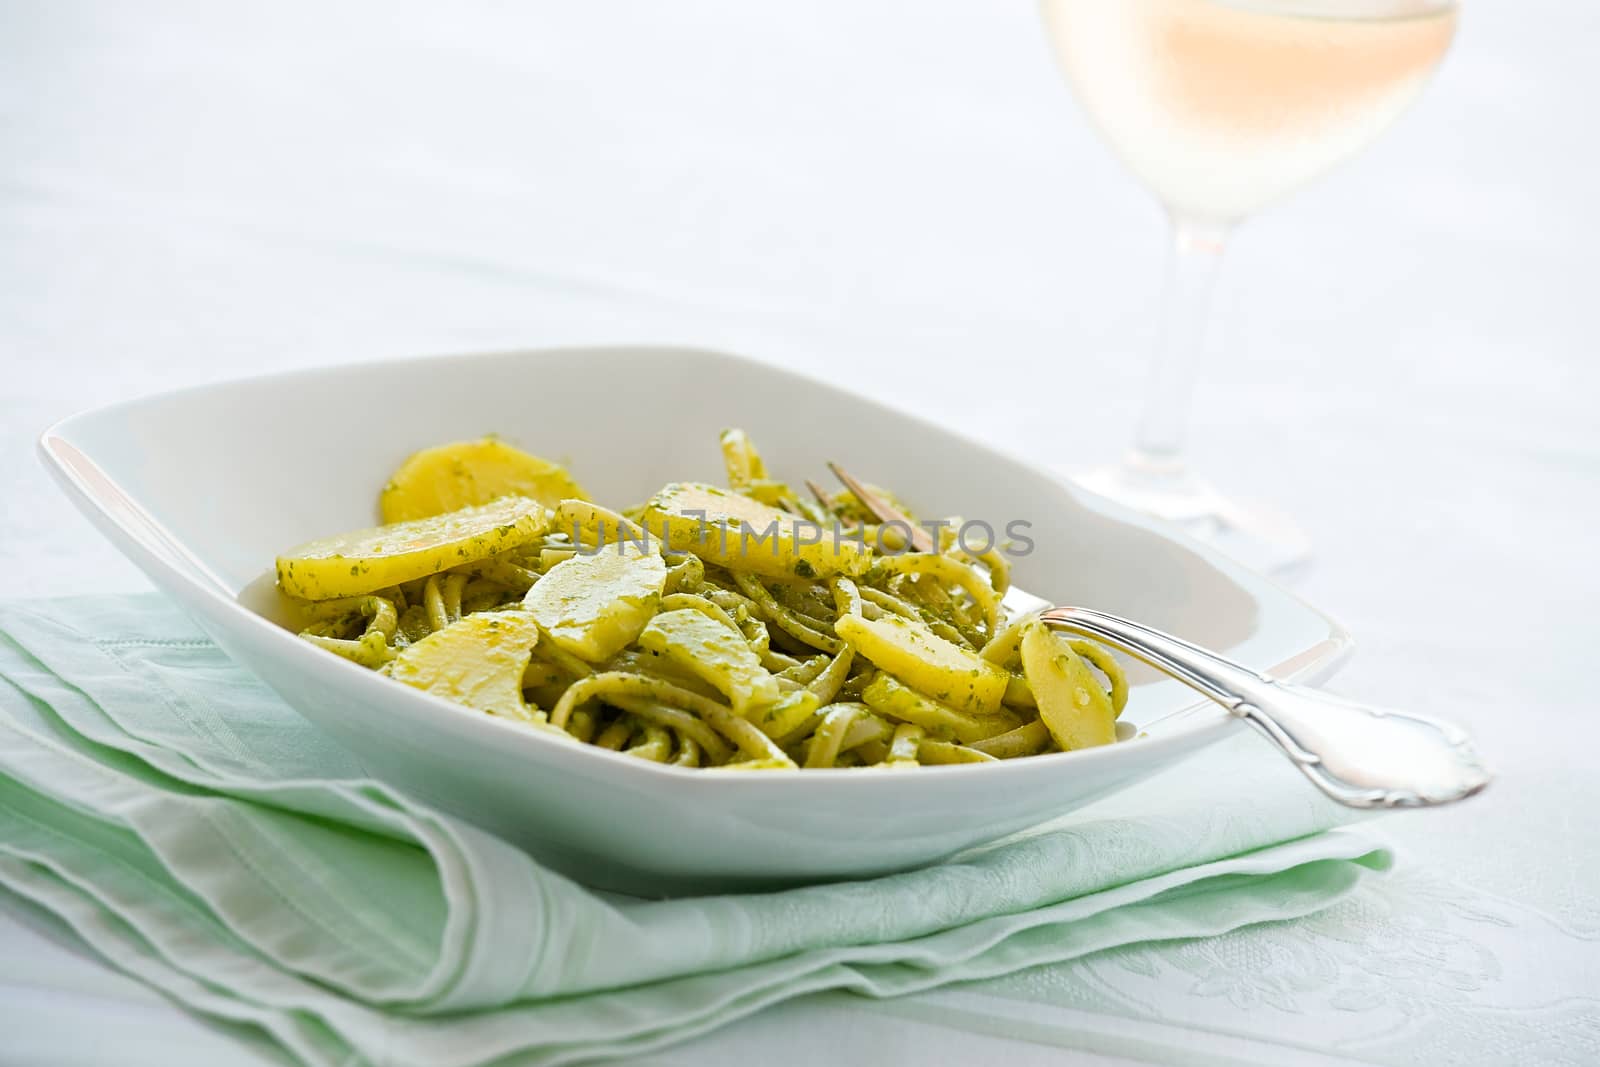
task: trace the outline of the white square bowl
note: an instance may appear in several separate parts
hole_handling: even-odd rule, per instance
[[[635,892],[663,893],[871,875],[922,864],[1067,812],[1199,752],[1237,724],[1175,682],[1140,675],[1124,715],[1143,735],[1109,747],[990,764],[934,767],[898,773],[851,770],[733,774],[674,768],[558,740],[422,693],[314,648],[269,620],[270,571],[277,552],[315,537],[374,523],[376,492],[399,462],[419,447],[495,432],[540,455],[564,460],[595,498],[616,507],[642,500],[669,480],[722,479],[716,433],[733,424],[749,430],[778,477],[795,482],[823,471],[830,458],[895,491],[921,514],[1031,522],[1035,551],[1015,562],[1015,583],[1059,603],[1092,606],[1150,623],[1284,678],[1318,682],[1343,662],[1352,642],[1333,621],[1274,584],[1148,520],[1077,490],[1018,459],[838,387],[735,356],[683,348],[595,347],[414,359],[295,373],[178,391],[79,414],[43,433],[40,449],[53,474],[95,525],[185,609],[219,645],[366,762],[376,777],[523,846],[542,860],[594,885]]]

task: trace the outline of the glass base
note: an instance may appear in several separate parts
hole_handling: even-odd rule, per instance
[[[1303,576],[1312,560],[1310,539],[1288,516],[1263,505],[1225,497],[1178,462],[1166,461],[1134,452],[1120,464],[1070,474],[1073,480],[1087,489],[1139,511],[1174,522],[1188,534],[1250,568],[1285,582]]]

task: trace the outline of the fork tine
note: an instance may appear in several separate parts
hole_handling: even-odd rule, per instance
[[[865,509],[883,524],[892,523],[901,524],[910,531],[911,548],[919,552],[932,552],[936,551],[930,535],[902,512],[869,488],[836,463],[830,462],[826,464],[832,472],[855,496]]]

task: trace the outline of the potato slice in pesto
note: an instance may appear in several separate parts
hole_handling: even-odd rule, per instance
[[[623,541],[573,556],[551,568],[527,593],[523,603],[556,646],[588,662],[607,660],[634,641],[658,609],[666,576],[665,562],[653,551],[643,552],[635,545]]]
[[[387,523],[412,520],[484,504],[507,495],[523,496],[551,508],[563,498],[589,499],[563,466],[522,451],[491,436],[478,440],[447,444],[415,452],[396,470],[380,493],[379,503],[382,520]]]
[[[857,575],[864,571],[870,562],[870,550],[860,542],[841,536],[836,541],[833,532],[740,494],[702,483],[671,483],[656,494],[643,511],[641,523],[674,550],[687,552],[733,569],[776,578],[825,578],[836,574]]]
[[[401,650],[389,667],[390,676],[413,687],[476,709],[519,720],[532,721],[536,714],[523,701],[522,682],[532,649],[540,637],[534,617],[520,610],[473,613]]]
[[[979,715],[996,715],[1009,682],[1006,671],[969,651],[938,636],[922,626],[897,615],[885,615],[872,621],[855,614],[844,614],[835,622],[836,633],[870,662],[925,695],[957,709]]]
[[[1025,675],[1036,701],[1040,717],[1059,746],[1068,751],[1112,743],[1116,740],[1115,723],[1116,715],[1112,702],[1088,666],[1066,641],[1059,638],[1040,622],[1027,627],[1021,642],[1021,655]]]
[[[367,594],[511,550],[540,536],[548,521],[546,509],[535,500],[511,496],[483,505],[421,519],[352,531],[344,534],[312,541],[289,550],[276,560],[277,581],[285,593],[302,599],[319,600]]]
[[[751,711],[777,702],[783,695],[776,678],[767,671],[744,637],[723,624],[696,610],[684,608],[658,614],[637,635],[640,647],[664,656],[677,665],[694,673],[727,697],[736,713],[748,717]]]

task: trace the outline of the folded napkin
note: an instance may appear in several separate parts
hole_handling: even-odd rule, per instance
[[[1349,832],[1324,832],[1345,816],[1246,736],[1095,808],[925,870],[867,881],[757,894],[651,901],[589,891],[495,838],[372,780],[355,754],[335,745],[224,655],[163,599],[150,595],[0,605],[0,884],[49,910],[108,961],[199,1013],[258,1028],[306,1064],[468,1065],[495,1062],[559,1063],[649,1050],[709,1030],[783,999],[827,988],[885,997],[1014,971],[1136,941],[1202,936],[1324,908],[1391,861],[1386,851]]]

